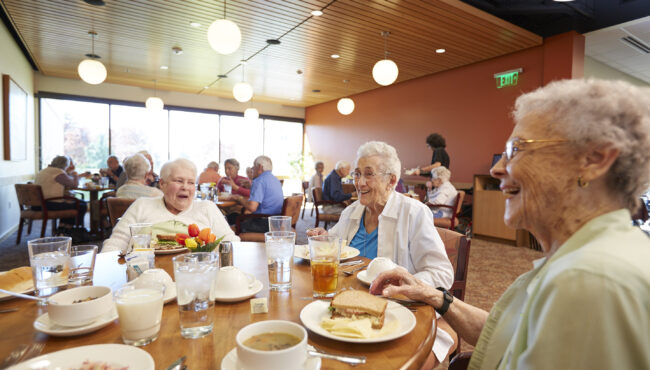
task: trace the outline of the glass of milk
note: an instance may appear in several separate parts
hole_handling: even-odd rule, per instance
[[[115,292],[115,301],[118,313],[123,342],[128,345],[141,346],[147,345],[157,339],[160,330],[163,308],[164,284],[152,281],[136,285],[126,285]]]

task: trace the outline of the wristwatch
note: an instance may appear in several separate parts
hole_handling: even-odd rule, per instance
[[[453,296],[449,291],[442,287],[435,288],[443,293],[443,303],[441,307],[439,308],[434,308],[438,314],[442,316],[446,313],[450,305],[453,301]]]

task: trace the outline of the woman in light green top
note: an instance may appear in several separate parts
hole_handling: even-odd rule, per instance
[[[489,313],[448,296],[424,284],[401,269],[385,272],[374,281],[371,293],[393,295],[399,293],[431,304],[461,336],[475,347],[469,367],[475,369],[650,369],[650,239],[640,230],[632,225],[630,214],[638,205],[639,197],[648,187],[650,179],[650,92],[619,81],[566,80],[553,83],[517,98],[514,112],[515,126],[501,159],[491,170],[491,175],[501,180],[501,189],[506,199],[505,222],[511,228],[529,230],[541,244],[546,256],[534,263],[534,269],[518,278],[503,295]]]

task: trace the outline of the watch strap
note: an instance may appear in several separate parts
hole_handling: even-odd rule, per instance
[[[439,315],[443,316],[448,310],[450,305],[453,301],[453,297],[445,288],[441,287],[439,287],[435,288],[443,293],[443,303],[441,307],[439,308],[434,308]]]

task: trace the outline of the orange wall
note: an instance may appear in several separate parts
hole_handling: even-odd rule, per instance
[[[494,59],[400,83],[352,96],[356,107],[354,112],[347,116],[340,115],[336,108],[336,100],[306,108],[306,136],[315,159],[325,161],[327,174],[337,161],[343,159],[354,162],[358,146],[369,140],[385,141],[396,147],[404,169],[430,163],[431,152],[426,146],[425,137],[432,132],[439,132],[446,138],[453,182],[472,182],[473,175],[488,173],[492,155],[503,151],[504,144],[511,131],[513,124],[510,114],[514,101],[521,93],[533,90],[544,83],[546,73],[548,78],[571,78],[574,68],[562,69],[555,66],[550,77],[544,67],[546,59],[556,60],[560,57],[565,60],[575,53],[575,46],[566,46],[577,44],[582,36],[573,33],[557,36],[552,47],[540,46]],[[517,86],[498,89],[492,74],[523,67]]]

